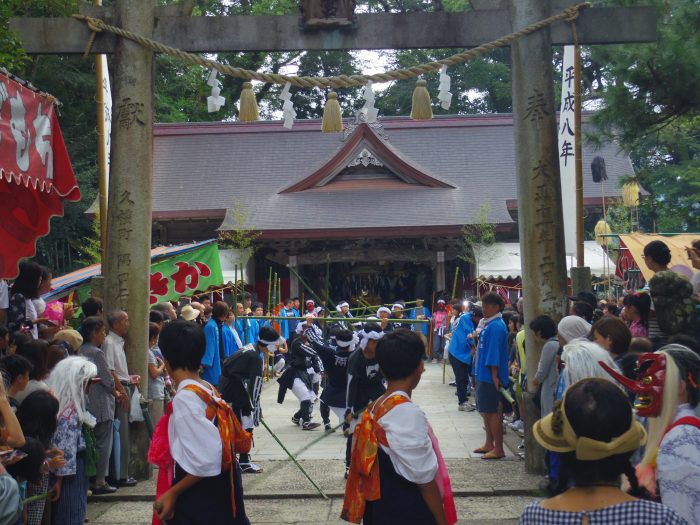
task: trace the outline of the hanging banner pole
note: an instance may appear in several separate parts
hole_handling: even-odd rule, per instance
[[[581,60],[580,45],[574,45],[574,99],[575,107],[574,111],[575,131],[575,173],[576,195],[576,241],[577,267],[584,267],[584,215],[583,192],[582,142],[582,127],[581,74]],[[575,33],[574,37],[576,41]]]
[[[98,144],[99,208],[101,259],[102,263],[106,260],[107,252],[107,215],[110,160],[111,126],[112,101],[107,59],[106,55],[100,54],[95,56],[96,72],[96,117]],[[93,5],[102,6],[102,0],[93,0]]]

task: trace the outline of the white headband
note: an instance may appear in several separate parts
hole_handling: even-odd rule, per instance
[[[369,332],[363,331],[363,337],[360,343],[360,347],[363,351],[367,346],[369,340],[379,340],[386,334],[382,331],[378,332],[373,331]]]
[[[379,316],[381,312],[385,312],[389,314],[391,314],[391,310],[388,308],[384,306],[381,306],[377,311],[377,316]]]
[[[403,309],[404,307],[403,305],[399,303],[394,303],[392,307],[393,310],[398,309]]]
[[[350,306],[348,302],[344,301],[345,302],[342,302],[337,305],[337,309],[339,310],[343,307],[348,307]]]

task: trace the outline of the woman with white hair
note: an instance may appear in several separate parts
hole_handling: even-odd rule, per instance
[[[65,465],[53,471],[56,481],[53,487],[53,500],[52,524],[57,525],[72,525],[84,523],[87,507],[88,477],[86,471],[86,442],[83,432],[83,425],[91,428],[95,426],[96,420],[86,409],[86,391],[93,379],[98,374],[96,365],[84,358],[75,356],[64,359],[57,364],[46,381],[50,389],[59,401],[58,425],[52,441],[54,446],[64,452]]]
[[[570,386],[583,379],[592,378],[600,378],[616,383],[612,377],[600,366],[599,362],[603,362],[613,369],[619,371],[618,366],[612,358],[611,354],[594,342],[579,338],[564,346],[561,358],[563,366],[561,373],[562,381],[559,387],[563,386],[564,391]],[[563,398],[563,390],[560,396],[557,392],[557,399]]]

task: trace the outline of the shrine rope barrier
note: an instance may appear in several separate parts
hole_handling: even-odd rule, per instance
[[[86,23],[92,32],[87,44],[86,55],[91,50],[96,34],[105,31],[133,41],[155,52],[169,55],[190,63],[213,69],[222,74],[244,79],[282,85],[289,83],[295,86],[305,88],[344,88],[364,85],[369,82],[380,83],[414,78],[427,73],[438,71],[443,66],[452,66],[461,64],[490,52],[497,48],[504,47],[521,37],[531,34],[561,21],[567,21],[573,25],[582,9],[591,6],[587,1],[567,8],[560,13],[529,25],[518,31],[468,50],[443,59],[403,69],[399,69],[371,75],[346,75],[323,77],[296,76],[261,72],[235,67],[169,46],[116,26],[110,25],[99,19],[80,14],[73,15],[73,17]]]

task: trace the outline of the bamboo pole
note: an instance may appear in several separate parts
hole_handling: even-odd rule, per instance
[[[339,424],[326,431],[321,435],[305,445],[294,453],[294,457],[298,458],[301,454],[310,448],[317,443],[331,435],[336,431],[344,426],[345,422],[344,421]],[[356,412],[352,413],[352,417],[355,419],[359,419],[362,415],[366,409],[366,406]]]
[[[322,304],[322,300],[321,299],[308,284],[295,269],[288,265],[289,270],[296,275],[300,282],[315,300]],[[335,303],[329,300],[330,305],[334,308],[336,307]]]
[[[395,303],[387,303],[379,305],[370,305],[362,300],[359,296],[357,299],[358,303],[364,302],[365,306],[353,308],[350,308],[349,311],[355,311],[362,310],[366,308],[372,308],[377,309],[382,306],[390,307]],[[416,306],[411,308],[404,308],[404,311],[408,311],[413,310],[418,308]],[[416,304],[416,301],[410,302],[404,302],[404,306],[411,304]]]
[[[273,283],[273,287],[272,302],[270,310],[270,313],[274,313],[274,311],[278,303],[277,299],[278,295],[278,279],[277,272],[274,273]]]
[[[459,270],[459,266],[456,266],[453,282],[452,296],[451,298],[453,301],[456,297]]]
[[[373,308],[375,309],[379,307],[376,307],[369,305],[369,303],[360,297],[358,297],[358,302],[361,304],[363,304],[363,308],[364,312],[370,311],[370,313]]]
[[[378,318],[358,317],[349,318],[339,317],[324,316],[314,318],[320,321],[331,322],[379,322]],[[306,320],[305,316],[292,317],[280,316],[267,316],[269,315],[255,316],[246,316],[246,319],[278,320]],[[425,324],[430,323],[430,320],[417,320],[404,318],[400,319],[392,318],[394,319],[390,319],[391,323],[410,324]]]
[[[234,311],[234,318],[237,323],[238,317],[237,311],[238,295],[238,266],[236,263],[234,266],[234,299],[233,303]]]
[[[290,452],[269,426],[265,423],[264,419],[260,419],[260,423],[265,427],[273,438],[282,448],[285,452],[299,469],[302,473],[311,483],[318,492],[324,499],[328,500],[329,498],[313,479],[310,476],[297,460],[295,456]]]
[[[270,265],[269,270],[268,284],[267,291],[267,301],[266,305],[269,312],[270,309],[271,295],[272,289],[271,291],[272,285],[272,268]]]

